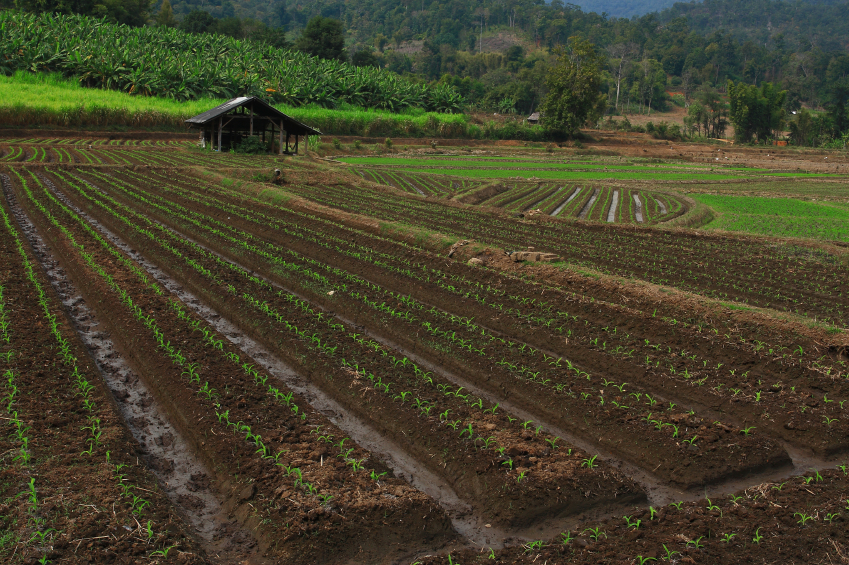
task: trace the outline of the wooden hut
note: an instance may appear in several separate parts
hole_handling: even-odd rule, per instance
[[[540,113],[538,112],[534,112],[529,116],[528,116],[526,120],[528,124],[534,125],[539,123],[540,119]]]
[[[201,138],[204,144],[208,143],[220,151],[224,147],[231,147],[238,144],[248,136],[259,136],[264,143],[277,137],[279,150],[279,154],[296,154],[298,150],[299,138],[303,137],[308,149],[308,135],[320,135],[321,132],[279,111],[257,97],[238,97],[185,121],[189,126],[202,129]],[[294,136],[294,144],[290,143]]]

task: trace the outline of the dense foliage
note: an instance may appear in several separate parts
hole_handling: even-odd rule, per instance
[[[343,62],[347,61],[347,53],[345,49],[345,31],[340,20],[318,16],[309,21],[295,45],[298,50],[323,59],[331,59]]]
[[[727,89],[730,109],[730,119],[735,127],[735,135],[739,141],[750,142],[756,138],[760,143],[773,137],[775,133],[781,129],[784,124],[786,91],[781,91],[770,83],[762,83],[760,87],[729,81]]]
[[[159,27],[132,28],[78,16],[57,16],[2,12],[0,16],[0,53],[7,54],[0,61],[0,71],[7,75],[16,70],[55,71],[77,78],[87,86],[115,89],[135,94],[163,96],[179,100],[199,98],[226,98],[243,95],[262,95],[271,102],[299,106],[309,104],[330,107],[343,103],[369,108],[396,110],[413,107],[445,112],[459,111],[462,98],[448,85],[430,86],[411,82],[385,71],[369,67],[359,68],[339,61],[321,60],[302,53],[281,50],[259,43],[206,34],[190,34],[178,30]]]
[[[567,51],[563,52],[556,64],[548,75],[547,84],[549,91],[542,107],[543,124],[549,129],[570,136],[589,120],[594,120],[601,116],[606,106],[606,97],[600,93],[601,75],[604,59],[588,41],[575,38],[569,42]]]

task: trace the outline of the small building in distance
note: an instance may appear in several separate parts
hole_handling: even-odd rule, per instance
[[[236,98],[185,121],[190,127],[201,128],[201,139],[204,145],[211,144],[214,149],[231,148],[240,144],[248,137],[256,136],[272,147],[277,140],[279,154],[296,154],[298,150],[299,138],[303,137],[308,149],[308,135],[321,135],[321,132],[279,111],[261,99],[253,96]]]
[[[534,112],[525,120],[530,124],[535,125],[539,123],[540,117],[540,113],[538,112]]]

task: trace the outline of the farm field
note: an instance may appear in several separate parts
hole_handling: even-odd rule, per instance
[[[837,562],[849,549],[845,520],[849,513],[849,303],[845,283],[849,268],[843,248],[806,239],[788,241],[691,229],[668,229],[713,209],[715,222],[756,208],[759,215],[840,219],[846,204],[752,202],[690,192],[691,184],[655,186],[639,177],[598,181],[593,176],[542,178],[531,155],[517,151],[512,162],[538,179],[492,178],[435,173],[427,158],[420,167],[200,152],[187,143],[92,138],[1,140],[0,368],[4,374],[3,505],[0,556],[63,562],[81,543],[93,563],[131,550],[137,562],[252,563],[531,563],[760,562],[766,554],[783,563]],[[650,175],[653,168],[737,179],[744,187],[765,170],[629,160],[623,174]],[[554,263],[516,263],[504,253],[531,248],[560,256]],[[612,159],[576,156],[585,166],[550,172],[591,175]],[[60,505],[93,505],[91,517],[70,515]],[[267,182],[275,166],[285,174],[280,186]]]
[[[719,196],[699,194],[692,197],[707,205],[720,214],[717,218],[704,226],[707,229],[720,229],[774,235],[849,242],[849,209],[845,203],[805,201],[792,199],[736,196]]]

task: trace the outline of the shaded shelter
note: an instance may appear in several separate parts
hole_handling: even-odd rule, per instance
[[[304,138],[305,144],[308,149],[308,135],[321,135],[321,132],[281,112],[258,97],[238,97],[185,121],[190,127],[201,128],[203,142],[211,144],[220,151],[224,147],[231,147],[240,143],[245,137],[258,135],[264,143],[273,142],[277,137],[279,154],[297,153],[300,136]],[[294,145],[290,144],[294,136]]]

